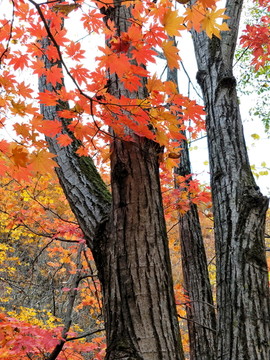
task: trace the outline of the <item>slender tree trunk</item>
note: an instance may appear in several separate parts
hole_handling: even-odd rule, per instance
[[[213,201],[217,265],[218,341],[218,354],[217,359],[228,360],[268,360],[270,356],[270,328],[270,304],[264,238],[265,216],[269,201],[260,193],[251,172],[243,132],[236,90],[236,82],[232,72],[232,64],[237,36],[240,15],[243,1],[228,0],[226,6],[229,17],[228,24],[231,30],[222,34],[221,40],[215,37],[208,39],[205,34],[192,32],[198,67],[197,78],[203,93],[207,114],[206,124],[207,128]]]
[[[71,207],[83,231],[94,256],[102,286],[105,323],[107,342],[107,360],[125,359],[162,360],[184,360],[174,297],[171,269],[159,180],[158,156],[160,152],[160,146],[156,143],[129,133],[134,139],[131,143],[113,137],[111,153],[111,176],[112,200],[91,159],[87,157],[79,158],[75,153],[78,143],[74,140],[73,144],[60,148],[55,139],[48,139],[50,150],[56,154],[59,167],[57,173]],[[114,21],[118,35],[127,30],[131,14],[130,9],[119,2],[102,13]],[[143,84],[136,95],[124,89],[116,75],[109,77],[109,92],[115,96],[137,97],[144,98],[147,90]],[[65,129],[65,121],[57,116],[58,106],[42,106],[41,110],[46,119],[56,119],[61,120]],[[47,83],[46,77],[42,77],[39,82],[39,91],[53,90],[52,85]],[[54,65],[44,56],[46,67]]]
[[[190,346],[190,360],[216,360],[216,317],[208,271],[207,260],[203,240],[197,206],[191,202],[190,209],[183,215],[179,217],[179,223],[181,247],[181,252],[184,281],[185,287],[191,303],[186,308],[187,313],[189,334]],[[187,144],[186,141],[181,143],[182,151],[179,168],[176,170],[179,175],[184,176],[190,174],[191,170],[189,161]]]
[[[207,261],[197,207],[194,203],[190,203],[190,209],[186,213],[179,216],[179,233],[181,248],[181,255],[185,289],[190,301],[186,308],[188,323],[190,354],[190,360],[216,360],[216,318],[211,287],[209,277]],[[179,165],[175,170],[176,175],[186,176],[191,174],[191,167],[190,163],[188,145],[186,140],[182,140],[180,145],[181,151]],[[168,67],[168,79],[174,82],[178,88],[177,69],[170,70]],[[188,186],[188,180],[186,185]]]

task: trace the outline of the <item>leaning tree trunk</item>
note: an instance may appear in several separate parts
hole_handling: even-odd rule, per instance
[[[198,67],[197,79],[202,89],[207,113],[206,121],[209,151],[214,218],[217,264],[218,342],[218,352],[217,359],[228,360],[238,360],[242,359],[253,360],[269,360],[270,334],[270,304],[264,238],[265,216],[269,201],[260,192],[251,173],[243,132],[236,89],[236,82],[232,72],[232,64],[237,37],[240,15],[243,1],[228,0],[226,6],[226,12],[229,17],[228,24],[231,30],[222,34],[221,40],[215,37],[210,39],[203,33],[192,32]]]
[[[191,202],[189,210],[184,214],[179,214],[179,233],[181,248],[181,256],[185,290],[189,298],[189,302],[186,308],[189,336],[190,360],[216,360],[216,318],[214,305],[208,270],[207,261],[203,239],[197,206]],[[188,146],[187,140],[182,140],[180,144],[181,151],[179,165],[175,170],[175,175],[186,176],[191,174],[191,169]],[[170,70],[168,67],[167,78],[175,83],[178,89],[177,69]],[[190,179],[185,182],[187,187]]]
[[[87,157],[79,157],[75,152],[79,143],[75,138],[71,145],[60,148],[55,138],[48,139],[50,151],[57,155],[57,174],[72,209],[82,229],[95,258],[102,286],[105,323],[107,342],[106,360],[126,359],[157,360],[184,360],[180,336],[173,290],[172,277],[159,180],[158,159],[161,147],[155,142],[133,135],[133,142],[124,141],[116,138],[112,141],[111,158],[111,174],[112,200],[91,159]],[[119,35],[129,27],[130,9],[118,2],[115,7],[109,7],[109,16],[114,21]],[[126,92],[116,76],[107,83],[113,84],[109,91],[116,96],[134,97],[134,93]],[[41,111],[45,118],[62,120],[63,132],[67,131],[65,119],[59,119],[57,113],[59,106],[42,106]],[[54,90],[43,75],[39,82],[39,92],[56,90],[65,85],[59,83]],[[49,68],[56,64],[50,62],[46,56],[46,48],[52,39],[43,40],[45,66]],[[144,84],[135,96],[144,97],[146,92]],[[58,66],[62,66],[59,60]]]

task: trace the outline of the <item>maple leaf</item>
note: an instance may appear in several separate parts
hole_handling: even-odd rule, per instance
[[[71,41],[69,45],[66,49],[66,53],[69,57],[70,58],[74,60],[78,61],[86,57],[84,55],[85,51],[81,49],[81,44],[78,42]]]
[[[37,74],[37,75],[41,76],[46,74],[46,70],[44,64],[44,62],[42,60],[38,59],[36,61],[32,63],[31,67],[34,71],[33,70],[33,74]]]
[[[224,14],[225,9],[215,9],[211,10],[208,10],[204,19],[202,22],[201,27],[202,25],[202,30],[205,30],[207,35],[211,38],[214,35],[219,38],[221,37],[220,35],[220,31],[228,31],[229,29],[227,23],[223,22],[222,24],[218,24],[217,20],[220,19],[226,19],[230,18],[228,16]]]
[[[101,56],[96,58],[96,59],[100,61],[100,66],[105,66],[106,70],[108,68],[111,73],[115,73],[121,78],[124,74],[125,73],[130,71],[131,65],[129,61],[129,59],[126,54],[122,53],[117,54],[112,52],[110,48],[109,47],[103,48],[104,47],[99,47],[99,51],[100,50],[105,54]]]
[[[121,79],[126,89],[130,91],[134,91],[138,90],[139,86],[143,85],[142,84],[139,78],[131,71],[130,72],[126,72]]]
[[[179,11],[175,10],[168,9],[166,13],[164,15],[161,21],[161,22],[164,26],[165,30],[169,36],[178,36],[180,35],[179,30],[184,30],[186,29],[184,25],[183,26],[184,18],[179,16],[178,17],[178,12]]]
[[[28,153],[24,150],[24,148],[20,146],[16,146],[11,150],[12,154],[11,158],[12,158],[16,166],[21,167],[27,168],[28,157]]]
[[[58,84],[56,83],[62,84],[63,79],[63,75],[62,68],[57,65],[55,65],[48,69],[46,73],[47,81],[50,83],[55,87]]]
[[[34,171],[35,171],[42,174],[52,173],[54,172],[54,168],[58,166],[57,163],[52,159],[55,158],[55,155],[51,153],[44,149],[41,149],[41,150],[32,154],[31,155],[31,165]]]
[[[62,129],[62,125],[60,121],[56,120],[41,120],[39,125],[37,129],[45,135],[51,137],[53,137],[60,133]]]
[[[78,83],[80,86],[83,82],[87,83],[89,75],[89,70],[83,67],[84,66],[80,64],[76,64],[75,68],[71,68],[70,71],[71,74]]]
[[[57,138],[57,142],[58,142],[60,146],[67,146],[71,144],[73,140],[66,134],[60,134]]]
[[[96,9],[94,9],[90,11],[89,10],[88,14],[83,14],[81,18],[81,22],[82,22],[85,29],[89,31],[90,34],[92,31],[98,33],[101,31],[104,26],[104,21],[103,23],[102,18],[106,15],[104,14],[98,13]]]
[[[134,58],[137,61],[138,65],[142,64],[146,65],[148,61],[151,62],[155,63],[156,61],[154,57],[155,56],[157,55],[156,51],[153,50],[151,46],[147,45],[145,46],[137,47],[131,51],[132,54]]]
[[[28,60],[29,62],[28,54],[22,54],[21,51],[18,51],[14,53],[19,56],[15,56],[13,55],[9,62],[9,65],[13,65],[14,70],[21,69],[22,69],[26,66],[28,66]]]
[[[87,148],[83,147],[85,146],[80,146],[76,152],[79,156],[89,156],[89,154]]]
[[[208,8],[212,8],[216,6],[216,4],[217,0],[197,0],[203,7]]]
[[[124,52],[126,53],[129,50],[131,43],[129,36],[126,34],[124,34],[120,37],[113,37],[111,41],[111,49],[112,51],[117,53]]]
[[[18,94],[25,98],[31,98],[31,94],[33,93],[33,90],[27,85],[23,82],[17,84],[17,88]]]
[[[1,140],[0,143],[0,152],[4,153],[8,153],[7,152],[9,148],[9,145],[7,141],[5,140]]]
[[[25,114],[26,107],[24,102],[20,101],[16,102],[12,100],[11,101],[12,106],[11,109],[12,113],[16,115],[17,114],[21,116],[24,116]]]
[[[17,135],[21,135],[23,138],[27,138],[29,136],[30,132],[30,128],[28,124],[26,124],[22,123],[22,124],[17,123],[13,125],[14,130],[16,131]]]
[[[177,68],[178,70],[179,66],[179,62],[180,58],[178,54],[178,50],[174,45],[173,41],[163,41],[162,45],[162,49],[167,60],[168,66],[170,69]]]
[[[188,29],[194,28],[195,30],[199,32],[201,29],[201,22],[204,20],[205,16],[205,11],[204,7],[200,4],[197,4],[197,3],[191,7],[187,7],[187,8],[184,14],[186,23]]]
[[[50,92],[46,90],[45,92],[39,93],[39,94],[38,98],[40,103],[49,106],[55,106],[58,102],[58,95],[57,95],[54,93]]]

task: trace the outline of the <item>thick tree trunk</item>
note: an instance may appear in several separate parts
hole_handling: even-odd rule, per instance
[[[190,360],[216,360],[216,318],[211,287],[209,277],[206,254],[203,239],[197,206],[191,202],[189,211],[179,216],[179,233],[181,248],[181,254],[184,282],[184,286],[190,301],[186,308],[188,323],[190,354]],[[188,145],[186,140],[182,140],[180,145],[181,151],[179,165],[175,170],[176,175],[186,176],[191,174],[191,169]],[[168,67],[167,78],[175,83],[178,89],[177,69],[170,70]]]
[[[268,200],[260,192],[251,173],[243,132],[236,90],[236,83],[232,73],[232,62],[237,37],[242,1],[228,0],[226,6],[229,17],[228,24],[232,30],[223,34],[221,41],[217,38],[209,39],[202,33],[198,34],[193,31],[193,38],[198,66],[197,78],[203,92],[207,114],[206,120],[208,139],[214,214],[217,263],[218,340],[218,359],[226,360],[255,359],[266,360],[270,359],[270,304],[264,238],[265,215],[268,205]]]
[[[50,150],[56,154],[59,167],[57,173],[71,207],[83,231],[94,256],[102,286],[107,345],[107,360],[125,359],[162,360],[184,360],[183,350],[182,350],[174,296],[167,238],[161,196],[158,165],[159,145],[142,137],[138,137],[129,132],[133,137],[133,142],[128,142],[115,138],[112,142],[111,165],[112,209],[110,196],[91,159],[86,157],[80,158],[76,155],[76,140],[72,145],[60,148],[55,139],[48,139]],[[114,8],[110,7],[107,14],[115,23],[118,35],[127,30],[131,14],[130,9],[119,2]],[[117,97],[125,96],[144,98],[147,90],[144,85],[135,93],[131,93],[124,89],[115,75],[110,77],[110,93]],[[41,110],[46,119],[58,118],[57,107],[42,106]],[[54,90],[43,76],[39,83],[39,91]],[[44,56],[46,67],[53,66]],[[65,125],[65,119],[59,120]]]
[[[159,180],[158,160],[159,146],[152,142],[142,138],[136,138],[136,143],[117,140],[114,143],[112,158],[112,183],[113,205],[112,220],[110,224],[110,235],[106,242],[101,240],[102,246],[102,259],[98,265],[102,277],[104,300],[104,306],[108,346],[106,359],[130,359],[160,360],[183,359],[183,354],[180,343],[180,338],[175,306],[167,238],[162,205]]]

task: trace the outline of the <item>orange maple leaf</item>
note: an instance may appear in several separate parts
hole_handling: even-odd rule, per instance
[[[205,16],[205,11],[204,7],[200,4],[196,4],[191,7],[188,7],[185,12],[184,14],[186,23],[188,29],[194,28],[195,30],[199,32],[201,29],[201,22],[204,20]]]
[[[206,8],[211,8],[215,7],[217,1],[215,0],[197,0],[197,2],[201,3],[203,7],[204,6]]]
[[[163,41],[162,46],[163,51],[165,56],[167,60],[168,66],[171,69],[176,68],[178,69],[179,67],[179,63],[177,62],[181,59],[180,58],[178,54],[178,49],[174,46],[173,41]]]
[[[19,146],[15,146],[12,150],[12,154],[11,158],[12,158],[14,162],[17,167],[22,167],[26,168],[27,166],[28,158],[28,154],[23,147]]]
[[[16,115],[17,114],[21,116],[24,116],[26,112],[25,113],[26,108],[25,103],[21,101],[16,102],[12,100],[11,101],[12,106],[11,109],[12,113]]]
[[[85,52],[86,51],[81,49],[81,44],[78,42],[71,41],[69,45],[66,49],[66,53],[69,57],[70,58],[77,61],[82,59],[85,58],[84,54]]]
[[[57,138],[57,142],[58,142],[60,146],[67,146],[71,144],[73,140],[68,136],[70,135],[64,134],[60,134]]]
[[[58,67],[58,65],[54,65],[54,66],[47,70],[46,75],[48,83],[49,82],[55,87],[57,83],[62,84],[63,76],[62,68]]]
[[[48,92],[50,91],[45,90],[45,92],[39,93],[39,94],[38,98],[40,103],[49,106],[55,106],[58,102],[58,96],[54,93]]]
[[[88,149],[83,146],[80,146],[76,152],[79,156],[89,156]]]
[[[21,69],[22,69],[26,66],[28,66],[28,60],[29,62],[28,54],[23,54],[19,51],[15,52],[15,54],[19,56],[15,56],[13,55],[9,62],[9,65],[14,65],[14,70]]]
[[[9,143],[5,140],[1,140],[0,143],[0,152],[4,153],[8,153],[7,152],[9,148]]]
[[[56,162],[52,159],[56,156],[44,149],[40,150],[41,151],[36,152],[31,155],[31,163],[33,170],[39,173],[45,174],[50,173],[54,173],[54,168],[58,166]]]
[[[183,26],[184,21],[184,18],[180,16],[178,16],[178,11],[176,10],[172,11],[171,9],[168,9],[164,15],[161,21],[165,29],[165,30],[169,36],[178,36],[180,35],[179,31],[181,30],[185,30],[186,29],[184,25]]]
[[[17,90],[19,95],[25,98],[31,98],[31,94],[33,91],[30,87],[23,82],[17,84]]]
[[[86,67],[85,69],[82,64],[76,64],[76,66],[75,67],[70,69],[70,72],[71,74],[78,83],[80,86],[83,82],[87,83],[89,76],[89,71]]]
[[[60,121],[56,120],[41,120],[38,126],[37,127],[38,130],[45,135],[51,137],[53,137],[60,133],[62,129],[62,125]]]

